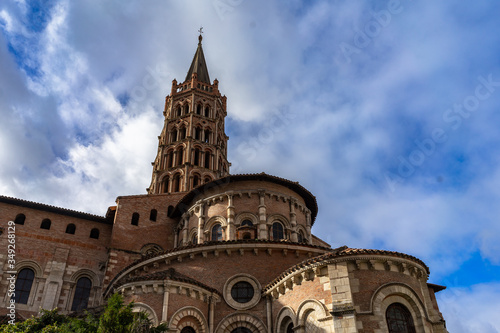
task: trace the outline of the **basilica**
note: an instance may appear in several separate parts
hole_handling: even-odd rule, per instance
[[[210,78],[200,36],[193,60],[183,81],[173,80],[170,92],[165,100],[163,129],[158,137],[157,155],[154,161],[151,182],[146,194],[117,197],[115,204],[100,216],[0,195],[1,236],[0,269],[0,315],[7,314],[11,299],[15,299],[15,310],[20,319],[39,314],[40,309],[57,309],[66,314],[102,305],[111,294],[120,293],[127,302],[134,301],[134,311],[145,311],[154,324],[166,322],[171,332],[190,333],[290,333],[314,332],[359,333],[443,333],[447,331],[434,294],[446,288],[429,282],[429,269],[424,262],[410,255],[392,251],[331,246],[311,233],[318,210],[315,196],[297,182],[267,174],[230,174],[225,127],[227,100],[219,89],[219,80]],[[7,225],[15,227],[16,259],[12,265],[7,252],[10,230]],[[8,291],[14,282],[8,278],[15,275],[15,296]]]

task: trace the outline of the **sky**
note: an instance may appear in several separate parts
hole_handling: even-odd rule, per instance
[[[333,245],[401,251],[422,259],[432,271],[428,282],[448,286],[437,295],[449,332],[500,333],[500,112],[500,1],[431,1],[397,0],[363,1],[237,0],[145,1],[49,0],[45,1],[3,0],[0,4],[0,194],[96,214],[102,216],[119,195],[145,194],[151,179],[152,166],[163,121],[164,98],[169,92],[173,78],[183,82],[198,43],[198,28],[203,27],[203,47],[211,79],[218,78],[220,91],[228,97],[227,134],[231,174],[264,172],[299,182],[315,195],[320,209],[312,232]]]

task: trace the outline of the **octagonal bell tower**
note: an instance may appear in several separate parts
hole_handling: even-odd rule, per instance
[[[172,83],[171,93],[166,98],[164,112],[164,126],[159,138],[158,151],[153,166],[153,171],[151,185],[147,190],[149,194],[172,193],[189,191],[197,186],[229,174],[229,164],[227,158],[227,139],[224,123],[227,114],[226,107],[226,97],[219,92],[217,78],[211,83],[202,47],[202,37],[200,33],[198,46],[185,80],[180,84],[174,79]]]

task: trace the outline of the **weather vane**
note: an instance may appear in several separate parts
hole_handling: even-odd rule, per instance
[[[198,31],[200,34],[200,36],[203,32],[203,28],[202,25]]]

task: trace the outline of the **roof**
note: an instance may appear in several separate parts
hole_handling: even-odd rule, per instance
[[[221,178],[212,181],[199,186],[187,193],[177,204],[172,214],[172,217],[180,216],[184,211],[197,196],[213,189],[218,186],[223,186],[230,183],[236,182],[253,180],[270,182],[284,186],[299,194],[304,200],[307,207],[311,212],[311,223],[313,226],[318,210],[318,205],[315,196],[297,182],[293,182],[289,180],[264,173],[257,174],[243,174],[231,175]]]
[[[222,296],[219,291],[200,282],[194,279],[176,271],[175,269],[169,268],[168,270],[162,271],[157,272],[145,275],[137,276],[130,276],[119,282],[115,288],[131,282],[141,281],[156,280],[170,280],[187,283],[198,286],[204,289]]]
[[[427,283],[427,286],[432,289],[433,289],[435,293],[436,293],[445,289],[446,289],[446,286],[439,285],[430,283]]]
[[[108,224],[112,224],[112,221],[107,219],[104,217],[87,213],[54,206],[21,199],[4,196],[0,195],[0,202],[23,207],[28,208],[49,212],[72,217],[83,219],[96,222]]]
[[[397,257],[407,259],[415,262],[423,266],[427,274],[429,274],[429,269],[425,263],[419,259],[413,256],[399,252],[382,250],[368,249],[360,249],[350,248],[346,246],[344,246],[331,250],[331,252],[307,259],[291,267],[285,271],[279,276],[262,288],[264,292],[271,288],[288,275],[296,271],[298,271],[310,265],[319,264],[323,262],[341,257],[345,257],[359,255],[381,255]]]
[[[198,46],[192,62],[186,77],[185,81],[191,80],[192,74],[197,72],[197,80],[204,83],[211,84],[207,67],[203,51],[201,41],[202,41],[202,37],[200,34]]]

